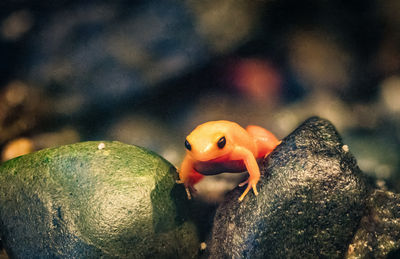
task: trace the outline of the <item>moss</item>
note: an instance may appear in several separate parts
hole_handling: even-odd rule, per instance
[[[142,148],[115,142],[105,142],[105,149],[98,149],[99,142],[85,142],[41,151],[11,160],[0,166],[0,207],[1,233],[4,245],[11,256],[19,257],[44,256],[69,257],[90,257],[109,256],[141,258],[152,256],[175,257],[196,257],[198,244],[195,228],[185,217],[178,214],[181,210],[176,206],[185,206],[186,201],[184,188],[175,184],[176,171],[172,165],[157,155]]]

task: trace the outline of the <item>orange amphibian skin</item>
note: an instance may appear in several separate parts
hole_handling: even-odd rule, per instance
[[[236,123],[228,121],[221,120],[207,122],[196,127],[187,137],[185,143],[187,151],[179,171],[180,183],[184,183],[190,199],[190,194],[189,189],[195,190],[192,186],[200,181],[204,175],[216,174],[224,172],[242,172],[246,170],[249,172],[249,178],[238,186],[242,186],[248,184],[246,189],[240,197],[238,201],[242,201],[251,188],[256,196],[258,194],[256,186],[260,178],[260,171],[257,161],[262,159],[274,150],[276,146],[282,143],[273,134],[262,127],[251,125],[245,129]]]

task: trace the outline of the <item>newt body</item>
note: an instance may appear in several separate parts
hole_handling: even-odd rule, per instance
[[[241,202],[251,188],[256,195],[258,194],[256,186],[260,178],[260,172],[258,162],[271,153],[280,142],[272,133],[261,127],[253,125],[249,126],[245,129],[236,123],[222,120],[207,122],[196,127],[187,137],[185,143],[187,151],[179,171],[180,183],[184,184],[187,190],[189,197],[190,193],[188,190],[195,190],[193,186],[198,182],[206,175],[211,175],[226,172],[242,172],[246,170],[249,172],[249,178],[238,186],[243,186],[247,183],[247,187],[239,199]]]

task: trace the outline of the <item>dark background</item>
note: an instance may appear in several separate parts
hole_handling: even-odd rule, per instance
[[[400,191],[399,153],[400,147],[400,2],[396,0],[379,1],[287,0],[253,1],[221,0],[193,1],[52,1],[3,1],[0,6],[0,150],[11,148],[6,144],[24,137],[31,142],[34,150],[88,140],[117,140],[146,147],[155,151],[178,166],[184,154],[183,143],[186,135],[197,125],[209,120],[226,119],[235,121],[242,125],[259,124],[283,138],[309,116],[318,115],[332,121],[356,157],[361,169],[377,180],[377,184],[384,188]]]

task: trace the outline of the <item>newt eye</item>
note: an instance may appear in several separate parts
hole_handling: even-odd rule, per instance
[[[226,138],[225,137],[221,137],[218,141],[217,144],[220,149],[221,149],[225,146],[226,142]]]
[[[185,141],[185,146],[187,150],[188,148],[189,152],[191,150],[191,146],[189,142],[186,140]]]

